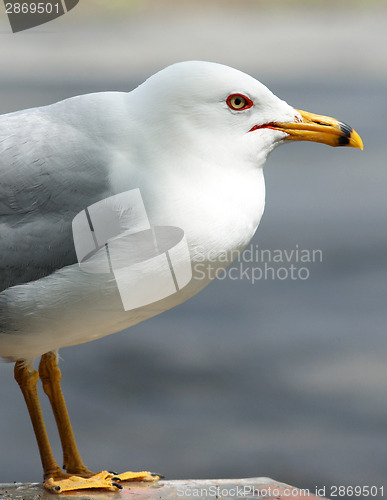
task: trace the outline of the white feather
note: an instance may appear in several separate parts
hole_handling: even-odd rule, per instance
[[[116,332],[182,303],[209,283],[210,278],[194,276],[189,285],[170,297],[133,311],[123,311],[116,285],[108,275],[92,275],[81,270],[76,262],[70,224],[75,215],[98,200],[139,187],[152,225],[175,225],[183,229],[187,237],[193,265],[207,256],[212,265],[223,268],[231,263],[232,257],[225,263],[224,255],[244,248],[255,233],[264,210],[265,190],[262,167],[268,155],[284,139],[284,133],[266,129],[249,132],[253,126],[275,121],[292,121],[298,113],[255,79],[230,67],[204,62],[187,62],[171,66],[154,75],[132,92],[91,94],[68,99],[50,106],[18,112],[0,117],[0,250],[3,290],[0,294],[0,357],[32,360],[45,352],[88,341]],[[225,101],[233,92],[245,95],[255,103],[249,110],[232,111]]]

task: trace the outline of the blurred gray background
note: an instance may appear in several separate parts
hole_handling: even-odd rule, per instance
[[[49,103],[77,94],[107,90],[129,91],[149,75],[171,63],[192,58],[225,63],[252,74],[294,107],[336,117],[352,125],[364,139],[365,151],[298,143],[277,149],[266,164],[267,202],[265,214],[253,242],[263,249],[321,249],[324,261],[309,265],[309,280],[262,280],[252,285],[248,280],[218,280],[184,305],[123,332],[95,342],[61,350],[64,392],[82,456],[90,469],[120,470],[148,468],[171,478],[214,478],[267,476],[305,488],[334,485],[386,485],[387,469],[387,315],[386,214],[387,8],[385,2],[307,1],[292,2],[238,1],[83,1],[64,17],[32,30],[12,35],[2,4],[0,8],[0,109],[1,113]],[[13,365],[0,364],[0,482],[41,481],[41,465],[23,398],[13,378]],[[42,401],[54,450],[60,460],[60,449],[53,419],[43,395]]]

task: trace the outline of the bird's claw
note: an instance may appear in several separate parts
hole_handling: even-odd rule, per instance
[[[154,480],[157,481],[159,479],[165,479],[165,476],[159,473],[150,472],[150,475],[156,478],[156,477],[158,478]]]
[[[118,487],[111,479],[111,474],[106,471],[102,471],[96,474],[82,476],[82,475],[71,474],[62,472],[54,474],[44,481],[44,487],[49,491],[58,494],[67,491],[71,491],[87,489],[107,489],[111,491],[116,491]]]
[[[86,476],[64,473],[65,472],[56,473],[46,479],[43,486],[49,491],[57,494],[67,491],[71,491],[87,489],[103,489],[113,491],[117,491],[117,489],[123,489],[123,486],[119,483],[126,481],[137,482],[154,482],[163,476],[146,471],[136,472],[127,472],[120,474],[114,474],[111,472],[103,471],[96,474],[84,475]]]
[[[164,476],[147,471],[133,472],[129,471],[124,473],[115,475],[113,480],[119,480],[120,482],[131,481],[136,482],[134,481],[147,482],[154,482],[164,477]]]

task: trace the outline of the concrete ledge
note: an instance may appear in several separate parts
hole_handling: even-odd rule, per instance
[[[41,484],[29,483],[0,484],[0,500],[52,500],[54,496],[63,499],[75,498],[86,500],[110,500],[118,498],[132,500],[165,500],[194,498],[196,499],[231,500],[235,499],[260,500],[311,499],[309,500],[323,499],[319,496],[316,496],[315,492],[296,488],[273,480],[269,478],[248,478],[244,479],[194,480],[174,480],[168,481],[164,480],[157,483],[123,483],[124,488],[116,492],[108,492],[100,490],[85,490],[77,492],[69,492],[58,495],[51,494],[44,489]]]

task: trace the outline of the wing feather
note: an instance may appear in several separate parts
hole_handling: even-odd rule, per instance
[[[12,286],[41,278],[63,267],[77,262],[72,236],[71,224],[75,215],[89,205],[109,195],[109,155],[112,149],[98,138],[85,124],[93,122],[93,116],[84,116],[96,111],[95,101],[100,109],[104,100],[90,95],[70,99],[54,105],[12,113],[0,117],[0,291]]]

